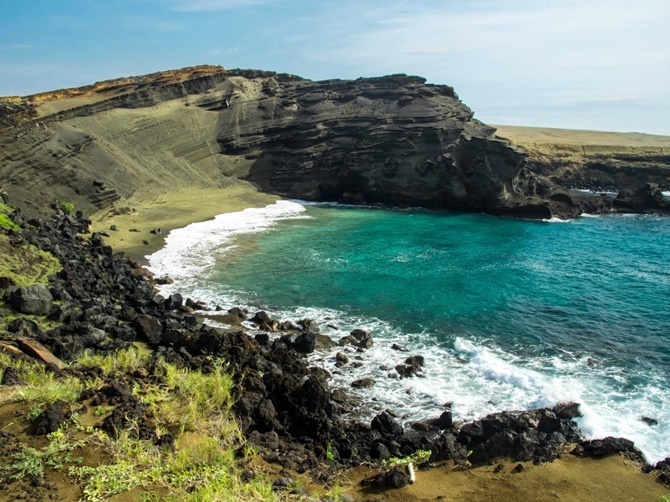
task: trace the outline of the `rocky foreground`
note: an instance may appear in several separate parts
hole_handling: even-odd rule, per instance
[[[225,359],[235,382],[235,410],[248,441],[257,446],[264,459],[326,483],[337,470],[368,462],[379,463],[390,459],[426,455],[421,462],[449,461],[463,468],[491,464],[502,457],[517,461],[550,462],[568,452],[575,455],[598,457],[621,453],[648,471],[655,470],[660,482],[670,483],[670,458],[651,467],[631,441],[617,437],[586,441],[573,419],[579,415],[578,403],[560,403],[552,408],[495,413],[472,423],[455,423],[448,408],[436,410],[435,419],[403,427],[391,409],[378,414],[370,423],[360,423],[342,393],[330,391],[328,371],[307,365],[304,355],[316,350],[320,337],[318,325],[311,320],[277,322],[261,311],[251,319],[262,331],[250,337],[242,326],[228,329],[215,328],[203,323],[209,307],[176,294],[164,299],[155,289],[156,279],[122,254],[114,254],[98,233],[85,238],[90,222],[80,213],[73,215],[59,207],[52,220],[27,219],[18,211],[10,219],[22,228],[1,231],[17,251],[29,243],[57,257],[63,269],[49,278],[49,283],[16,287],[10,278],[0,278],[4,305],[0,313],[4,318],[15,317],[0,335],[3,350],[18,354],[20,350],[45,361],[53,372],[68,371],[65,364],[87,353],[113,353],[138,341],[146,342],[163,359],[186,368],[212,371],[213,359]],[[115,436],[131,425],[148,439],[169,444],[175,438],[155,433],[150,412],[129,390],[154,378],[151,363],[147,369],[107,386],[107,391],[89,391],[80,397],[82,401],[98,394],[98,403],[113,403],[114,411],[97,425]],[[410,481],[404,469],[385,470],[368,482],[379,488],[402,487]],[[209,312],[235,326],[248,316],[245,310],[235,306],[227,312]],[[356,329],[347,340],[363,354],[372,341],[368,333]],[[422,359],[415,355],[397,369],[404,378],[414,378]],[[64,415],[48,407],[37,420]],[[13,373],[5,371],[2,385],[12,385]],[[46,422],[51,431],[59,426]]]
[[[134,202],[185,187],[218,187],[229,177],[250,181],[263,191],[305,200],[460,209],[533,218],[571,218],[583,213],[670,211],[670,205],[656,185],[667,185],[667,170],[658,167],[640,174],[628,157],[617,156],[616,162],[592,159],[578,169],[572,158],[536,155],[532,149],[523,150],[497,136],[495,129],[479,122],[450,86],[427,84],[423,78],[404,75],[315,82],[292,75],[252,70],[226,70],[221,67],[203,66],[99,83],[90,86],[16,98],[0,98],[1,188],[12,191],[14,204],[31,216],[44,215],[50,200],[68,200],[87,214],[126,212]],[[610,177],[625,191],[619,198],[579,196],[564,189],[578,183],[588,188],[603,170],[617,172]],[[646,159],[657,166],[668,162],[664,151]]]

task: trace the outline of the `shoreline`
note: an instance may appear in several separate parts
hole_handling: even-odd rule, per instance
[[[252,184],[240,182],[225,187],[215,188],[188,187],[161,194],[152,199],[129,202],[126,210],[112,215],[96,213],[91,216],[93,232],[103,232],[109,236],[104,237],[106,244],[111,246],[114,252],[123,252],[143,266],[148,265],[147,256],[159,250],[164,246],[166,238],[170,231],[194,223],[210,220],[221,214],[241,211],[247,208],[262,207],[278,201],[280,197],[258,191]],[[160,229],[161,233],[150,233],[154,229]],[[110,230],[111,226],[116,226],[117,230]]]
[[[597,496],[605,500],[618,500],[618,496],[628,493],[641,499],[656,501],[669,491],[650,474],[643,473],[640,468],[619,455],[602,459],[580,458],[567,454],[553,462],[536,466],[526,462],[523,473],[513,473],[512,469],[519,463],[504,459],[497,460],[496,464],[504,465],[504,470],[496,471],[493,466],[477,467],[464,471],[441,465],[417,473],[417,483],[401,489],[372,492],[360,486],[358,482],[373,472],[360,467],[343,474],[351,485],[346,491],[358,499],[373,496],[388,500],[430,500],[440,497],[447,500],[455,500],[465,496],[469,500],[490,500],[492,496],[522,501],[547,500],[566,497],[572,500],[592,500]],[[235,212],[251,207],[262,207],[277,201],[279,197],[259,192],[253,187],[247,184],[217,189],[184,189],[159,196],[155,201],[136,203],[130,213],[94,219],[93,231],[105,230],[111,237],[105,239],[115,252],[123,252],[143,265],[147,264],[146,256],[160,249],[170,231],[194,223],[208,220],[220,214]],[[163,230],[161,234],[151,234],[150,230],[159,227]],[[110,225],[117,225],[117,232],[108,230]],[[132,227],[141,232],[129,232]]]

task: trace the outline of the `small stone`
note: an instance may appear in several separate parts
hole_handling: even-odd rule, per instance
[[[365,378],[354,381],[351,384],[352,387],[357,388],[367,388],[372,387],[376,383],[374,379],[367,377],[369,378]]]

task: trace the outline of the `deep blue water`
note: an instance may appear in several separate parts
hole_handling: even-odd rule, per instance
[[[408,420],[438,414],[440,405],[450,400],[457,415],[467,420],[495,410],[551,405],[558,401],[575,400],[583,403],[582,429],[591,436],[618,434],[635,440],[653,461],[670,454],[670,377],[670,219],[652,216],[582,218],[569,222],[524,221],[476,214],[307,206],[286,202],[262,210],[224,215],[217,221],[193,225],[171,235],[166,248],[150,259],[153,267],[176,278],[173,288],[226,305],[241,304],[262,306],[280,317],[297,319],[304,315],[318,319],[326,333],[337,339],[356,326],[370,329],[377,344],[364,358],[364,368],[336,372],[333,384],[348,388],[349,382],[364,375],[378,379],[374,393],[358,395],[372,408],[396,407]],[[426,379],[389,380],[380,366],[399,364],[403,356],[389,348],[394,341],[426,356]],[[334,371],[332,354],[314,356],[315,361]],[[660,421],[652,428],[639,419],[645,415]]]

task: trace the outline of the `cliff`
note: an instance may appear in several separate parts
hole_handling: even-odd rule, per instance
[[[511,141],[525,151],[529,168],[535,173],[546,177],[567,188],[585,188],[600,191],[617,192],[621,190],[636,188],[646,183],[657,183],[663,190],[670,191],[670,136],[665,136],[637,133],[622,133],[511,126],[496,126],[498,135]]]
[[[181,186],[214,187],[231,177],[250,181],[263,190],[285,196],[313,200],[414,205],[441,208],[454,208],[545,217],[556,209],[536,195],[537,181],[524,168],[524,156],[507,142],[495,138],[495,130],[474,119],[472,111],[459,100],[452,87],[426,84],[423,78],[402,75],[347,81],[335,80],[314,82],[291,75],[206,66],[98,83],[91,86],[0,101],[1,188],[12,193],[13,202],[29,213],[44,214],[51,200],[67,200],[88,214],[121,209],[134,199],[148,199]]]
[[[69,201],[86,214],[124,212],[137,201],[155,200],[160,194],[183,188],[216,188],[237,179],[252,183],[262,190],[284,196],[311,200],[450,208],[537,218],[573,217],[585,211],[640,210],[626,204],[614,207],[611,201],[572,196],[547,178],[563,181],[574,171],[552,169],[553,165],[495,135],[496,130],[474,119],[472,111],[459,100],[452,87],[427,84],[423,78],[404,75],[314,82],[292,75],[252,70],[228,70],[215,66],[203,66],[102,82],[76,89],[67,89],[25,97],[0,99],[0,188],[12,193],[12,202],[30,215],[46,215],[50,201]]]

